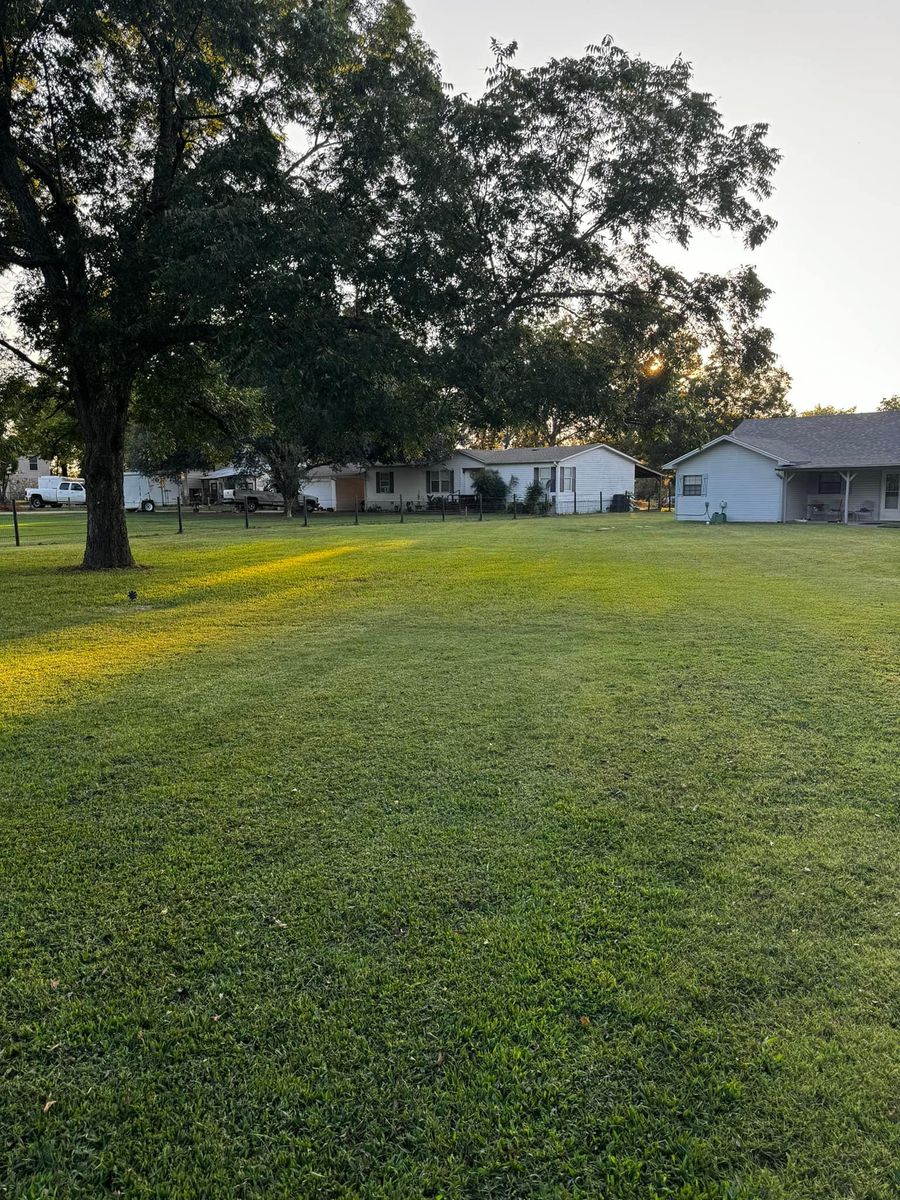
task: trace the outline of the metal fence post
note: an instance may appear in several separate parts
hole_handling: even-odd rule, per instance
[[[178,495],[176,500],[178,527],[178,533],[183,535],[182,507],[180,494]]]
[[[479,493],[479,521],[483,521],[483,497],[482,493]]]
[[[359,504],[358,497],[354,497],[354,524],[358,526],[359,522]]]
[[[400,523],[404,523],[404,519],[403,500],[402,493],[399,496],[400,505],[399,503],[400,511]]]
[[[515,493],[513,493],[512,501],[513,503],[512,514],[513,512],[513,519],[517,519],[517,497]]]
[[[445,497],[443,493],[441,496],[441,511],[442,521],[446,521],[446,506]]]
[[[249,529],[249,505],[246,499],[243,505],[244,519],[245,529]]]
[[[577,515],[577,491],[573,491],[573,515]]]
[[[301,502],[303,506],[304,523],[304,527],[308,528],[309,524],[308,513],[308,508],[305,495],[301,492]]]
[[[18,548],[21,544],[19,526],[18,522],[17,503],[14,497],[12,499],[12,510],[15,544]]]

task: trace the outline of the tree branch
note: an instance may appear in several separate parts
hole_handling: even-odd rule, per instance
[[[57,381],[61,378],[60,374],[52,369],[43,364],[33,359],[24,351],[0,336],[0,347],[4,348],[32,369],[48,377]]]

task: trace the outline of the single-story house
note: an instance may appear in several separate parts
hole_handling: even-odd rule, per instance
[[[747,418],[731,434],[723,435],[667,463],[664,469],[676,472],[676,515],[679,520],[703,521],[725,503],[728,521],[779,522],[807,521],[871,523],[900,522],[900,412],[877,412],[814,417]]]
[[[634,494],[635,477],[660,477],[657,473],[629,455],[604,443],[584,445],[488,450],[458,448],[439,461],[416,465],[393,463],[376,464],[370,467],[345,467],[338,471],[315,467],[309,474],[317,492],[329,478],[335,485],[333,508],[352,509],[356,503],[369,511],[419,510],[442,504],[461,506],[477,504],[474,480],[485,469],[495,470],[509,487],[509,497],[516,495],[520,502],[530,484],[540,481],[557,512],[596,511],[624,506],[625,496]]]

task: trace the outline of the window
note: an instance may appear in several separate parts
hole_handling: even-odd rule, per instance
[[[392,494],[394,491],[394,472],[385,470],[376,471],[375,486],[376,493],[383,494]]]
[[[71,485],[67,482],[63,482],[59,484],[59,491],[61,492],[65,491],[69,491]]]
[[[559,470],[559,490],[562,492],[574,492],[576,489],[576,468],[562,466]]]
[[[39,468],[39,461],[37,456],[30,456],[28,459],[28,467],[29,471],[37,471]]]
[[[74,482],[71,486],[71,491],[74,493],[83,493],[84,489],[82,485]]]
[[[818,495],[841,495],[843,490],[843,480],[839,472],[824,472],[819,474],[818,491]]]
[[[437,493],[452,493],[454,481],[454,471],[447,469],[429,469],[426,473],[426,492],[430,494]]]
[[[534,467],[534,480],[542,484],[545,491],[552,493],[556,492],[556,466],[551,467]]]
[[[704,493],[704,477],[701,475],[688,475],[686,474],[682,476],[682,496],[702,496]]]
[[[900,473],[892,472],[885,474],[884,509],[897,510],[900,506]]]

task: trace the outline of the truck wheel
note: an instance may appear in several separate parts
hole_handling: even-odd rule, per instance
[[[154,513],[156,508],[155,502],[151,499],[144,499],[141,504],[141,511],[145,513]]]
[[[259,504],[257,500],[252,497],[248,497],[246,501],[246,509],[251,514],[257,511]]]
[[[34,509],[38,509],[42,508],[44,503],[42,497],[39,495],[33,495],[29,501],[30,507]]]

